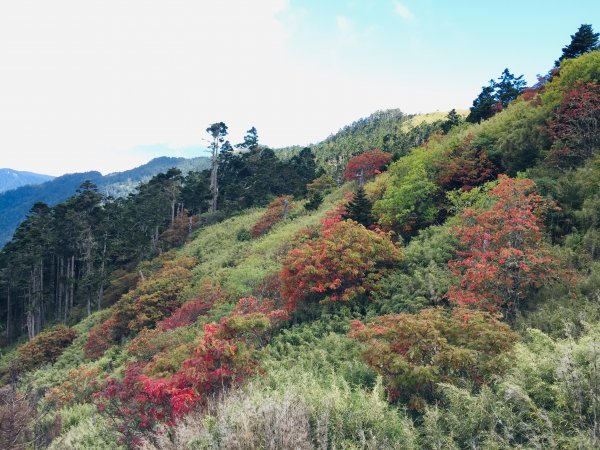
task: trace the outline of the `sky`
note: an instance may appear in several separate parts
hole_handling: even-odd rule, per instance
[[[223,120],[229,127],[231,142],[240,142],[246,130],[255,125],[262,144],[277,147],[307,144],[321,140],[344,126],[379,109],[398,108],[409,114],[467,108],[490,78],[497,78],[505,67],[533,84],[537,75],[548,71],[581,23],[592,23],[600,31],[600,2],[596,0],[506,0],[499,2],[464,0],[204,0],[1,0],[0,5],[0,166],[54,175],[91,170],[107,173],[135,167],[157,156],[203,156],[209,124]]]

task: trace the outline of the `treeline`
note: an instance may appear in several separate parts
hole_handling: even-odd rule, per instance
[[[416,125],[411,124],[411,120],[416,116],[405,114],[399,108],[375,112],[367,117],[358,120],[344,127],[318,144],[309,146],[314,153],[318,163],[327,173],[335,178],[340,179],[347,164],[351,158],[368,150],[377,148],[394,155],[395,159],[407,154],[409,150],[422,144],[433,134],[439,130],[442,124],[442,120],[424,121]],[[277,150],[284,158],[296,155],[301,151],[303,147],[290,147]]]
[[[90,180],[84,182],[73,197],[53,207],[41,202],[35,204],[10,241],[0,253],[0,328],[5,342],[11,342],[26,333],[32,339],[48,323],[74,323],[91,312],[112,303],[139,279],[144,277],[143,271],[135,271],[138,263],[182,244],[194,228],[220,220],[244,208],[263,205],[279,195],[306,196],[306,185],[316,177],[316,164],[312,152],[306,149],[287,161],[281,161],[272,150],[259,145],[256,131],[253,127],[236,150],[226,141],[221,142],[217,150],[219,196],[215,211],[208,212],[212,193],[210,185],[212,171],[191,172],[184,176],[179,169],[171,169],[140,185],[135,193],[125,198],[115,198],[104,196]]]

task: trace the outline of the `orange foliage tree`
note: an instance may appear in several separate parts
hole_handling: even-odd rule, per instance
[[[498,185],[489,192],[494,201],[490,208],[466,208],[462,214],[462,224],[454,229],[454,234],[459,240],[462,250],[458,251],[459,259],[450,262],[450,267],[455,274],[461,277],[460,284],[449,290],[448,297],[453,302],[464,305],[472,305],[492,311],[501,311],[507,319],[513,320],[521,304],[531,289],[562,276],[558,262],[552,255],[549,248],[544,241],[542,215],[554,206],[551,201],[534,192],[535,184],[532,180],[520,180],[501,175]]]
[[[487,312],[457,308],[448,311],[441,308],[424,309],[417,314],[401,314],[381,316],[366,325],[359,321],[352,321],[350,336],[365,344],[364,359],[374,370],[383,376],[390,400],[406,402],[412,409],[421,410],[426,402],[436,400],[436,387],[438,383],[456,383],[466,379],[477,386],[499,374],[507,367],[504,353],[512,347],[516,337],[508,325],[499,321]]]
[[[331,221],[326,224],[317,236],[305,235],[306,240],[297,247],[289,251],[283,262],[283,267],[280,275],[282,284],[282,296],[285,300],[287,309],[294,310],[299,302],[322,301],[348,301],[355,297],[366,294],[370,291],[375,283],[381,276],[384,270],[397,264],[401,259],[401,251],[393,244],[388,235],[367,229],[363,226],[351,220],[341,221]]]
[[[29,370],[49,362],[54,362],[59,355],[72,343],[76,336],[76,331],[63,325],[59,325],[37,335],[25,344],[19,347],[18,352],[18,356],[16,362],[17,368],[24,370]]]

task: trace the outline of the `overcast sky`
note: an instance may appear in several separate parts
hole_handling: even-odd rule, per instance
[[[497,77],[505,67],[533,82],[536,74],[546,72],[581,23],[591,23],[600,30],[600,1],[556,1],[386,0],[188,0],[0,0],[0,166],[55,175],[76,171],[99,170],[104,173],[133,167],[159,155],[192,156],[201,154],[208,124],[221,120],[229,125],[233,143],[238,142],[249,127],[256,126],[262,143],[273,147],[316,142],[343,126],[378,109],[397,108],[410,113],[467,108],[488,79]]]

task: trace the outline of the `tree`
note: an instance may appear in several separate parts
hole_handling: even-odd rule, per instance
[[[456,275],[460,277],[460,284],[451,288],[448,292],[449,301],[463,305],[469,305],[495,312],[502,312],[505,318],[512,322],[531,290],[563,277],[558,262],[552,255],[543,238],[543,215],[554,205],[551,201],[535,193],[535,184],[532,180],[510,178],[506,176],[500,176],[498,185],[489,192],[495,204],[488,208],[466,208],[461,216],[462,224],[453,230],[463,249],[457,252],[459,258],[450,262],[450,267]]]
[[[346,206],[346,213],[341,216],[345,220],[352,220],[366,227],[372,226],[375,222],[375,219],[371,212],[372,208],[371,203],[367,197],[363,186],[359,186],[351,201]]]
[[[508,68],[505,68],[495,85],[495,96],[498,102],[505,108],[522,93],[526,86],[526,82],[523,78],[523,74],[517,77],[508,70]]]
[[[481,385],[507,368],[507,361],[501,357],[516,342],[516,336],[508,326],[489,314],[481,311],[471,311],[464,308],[455,308],[449,312],[441,308],[429,308],[413,314],[382,315],[366,325],[356,320],[351,323],[351,337],[365,344],[363,359],[384,378],[391,401],[407,402],[411,409],[422,410],[426,401],[434,401],[437,397],[437,387],[439,383],[450,383],[459,384],[465,379],[476,385]]]
[[[353,221],[334,222],[328,226],[324,226],[320,233],[290,251],[284,259],[280,276],[282,284],[282,295],[289,311],[294,311],[299,303],[308,303],[314,301],[349,301],[357,297],[368,295],[375,283],[386,269],[395,266],[401,259],[401,251],[393,244],[388,235],[378,232],[368,230],[363,226]]]
[[[557,165],[561,167],[571,167],[579,165],[592,155],[594,151],[600,148],[600,86],[595,83],[576,83],[575,87],[565,92],[560,106],[554,118],[549,124],[548,130],[555,141],[548,157],[548,162],[553,165]]]
[[[582,24],[574,35],[571,35],[571,43],[563,48],[561,57],[555,62],[555,67],[559,67],[561,60],[575,58],[588,52],[598,49],[598,41],[600,33],[594,33],[593,30],[592,25],[588,24]]]
[[[246,133],[244,137],[244,141],[240,144],[236,144],[235,147],[246,150],[253,151],[257,150],[259,145],[259,140],[257,131],[255,127],[251,127]]]
[[[445,121],[441,124],[441,128],[444,134],[448,134],[449,130],[460,124],[463,120],[462,116],[457,113],[455,109],[452,109],[448,114]]]
[[[212,142],[210,146],[211,152],[211,166],[210,189],[212,197],[210,202],[209,211],[212,212],[216,212],[218,207],[217,203],[218,199],[218,179],[219,153],[221,146],[224,142],[228,127],[222,121],[209,126],[206,130],[212,137]]]
[[[344,179],[348,181],[357,180],[359,181],[359,186],[363,184],[365,180],[377,175],[392,160],[392,155],[384,152],[378,149],[373,150],[362,153],[350,159],[344,172]]]
[[[523,92],[526,86],[526,82],[523,78],[523,75],[517,77],[506,68],[497,80],[490,80],[488,86],[484,86],[478,97],[473,101],[473,105],[470,109],[470,113],[466,120],[472,123],[478,123],[489,118],[506,107]]]
[[[473,102],[470,112],[466,119],[467,122],[478,123],[491,117],[494,113],[494,107],[497,103],[494,93],[495,88],[494,84],[494,80],[490,80],[489,85],[483,87],[481,92]]]

